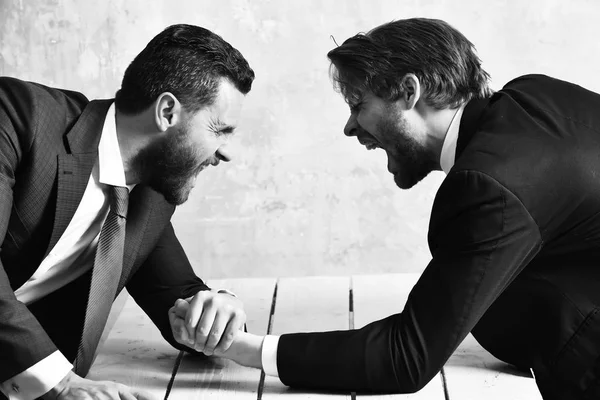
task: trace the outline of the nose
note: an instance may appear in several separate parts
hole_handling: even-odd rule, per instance
[[[358,135],[357,134],[357,133],[359,126],[356,117],[357,116],[353,113],[352,112],[344,128],[344,134],[349,137]]]
[[[232,160],[231,153],[227,150],[225,146],[221,146],[216,150],[215,155],[219,160],[226,162],[228,162]]]

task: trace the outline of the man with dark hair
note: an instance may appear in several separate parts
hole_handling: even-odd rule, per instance
[[[211,289],[196,276],[169,222],[176,206],[186,201],[197,175],[207,166],[231,160],[224,143],[235,130],[245,95],[249,92],[255,75],[242,55],[218,35],[194,25],[172,25],[156,36],[128,67],[115,100],[87,100],[83,94],[10,78],[0,78],[0,392],[10,399],[97,399],[150,398],[124,386],[109,382],[94,382],[84,378],[90,367],[113,300],[124,287],[154,322],[168,342],[177,348],[209,352],[214,348],[224,352],[246,320],[241,301],[227,291]],[[193,312],[202,314],[184,347],[173,339],[168,310],[178,298],[185,298]]]
[[[469,332],[495,357],[519,367],[531,369],[545,400],[600,399],[600,124],[600,95],[573,84],[536,74],[516,78],[495,94],[488,88],[488,75],[481,67],[471,42],[442,20],[411,19],[392,22],[353,37],[329,53],[334,81],[350,106],[351,113],[343,133],[370,149],[381,148],[387,154],[388,168],[399,188],[410,188],[434,170],[443,170],[447,175],[435,197],[428,236],[432,259],[412,291],[402,312],[356,330],[260,337],[241,335],[224,356],[276,375],[287,385],[324,389],[403,393],[418,391],[437,373]],[[182,320],[188,307],[180,301],[172,312]]]

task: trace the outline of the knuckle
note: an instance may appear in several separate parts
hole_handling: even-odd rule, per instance
[[[223,304],[221,308],[222,308],[223,311],[229,314],[234,314],[235,312],[235,308],[229,304]]]
[[[214,349],[216,345],[216,343],[212,342],[207,342],[205,346],[205,350],[210,351],[212,352]]]
[[[217,304],[218,304],[218,299],[217,299],[214,297],[210,297],[205,300],[205,304],[209,306],[213,306]]]
[[[207,295],[205,291],[201,291],[194,296],[194,300],[202,302],[206,299]]]
[[[210,329],[206,327],[200,327],[198,330],[198,334],[205,337],[206,336],[208,336],[210,332]]]

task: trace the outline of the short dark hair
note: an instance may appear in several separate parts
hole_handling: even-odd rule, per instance
[[[403,94],[402,79],[407,73],[414,73],[424,87],[424,98],[427,104],[437,109],[458,107],[462,103],[474,98],[491,97],[492,91],[489,87],[489,74],[481,68],[481,62],[476,53],[473,44],[463,35],[444,21],[432,19],[414,18],[389,22],[377,27],[365,34],[360,33],[348,39],[340,46],[330,51],[327,55],[331,62],[331,73],[335,88],[340,91],[349,104],[359,101],[365,91],[371,91],[376,95],[389,101],[397,100]]]
[[[154,37],[126,69],[120,90],[116,94],[115,103],[118,110],[126,114],[137,114],[148,108],[161,93],[169,92],[176,96],[185,110],[194,113],[204,106],[212,104],[217,93],[220,80],[225,77],[244,95],[250,91],[255,74],[241,53],[215,33],[201,27],[183,24],[170,26]]]

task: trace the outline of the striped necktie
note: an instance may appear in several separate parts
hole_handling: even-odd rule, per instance
[[[77,357],[74,364],[76,373],[81,376],[86,376],[94,360],[97,347],[108,317],[121,275],[123,260],[127,209],[129,192],[126,187],[111,186],[109,212],[101,229],[96,252],[90,288],[81,341],[78,350]]]

